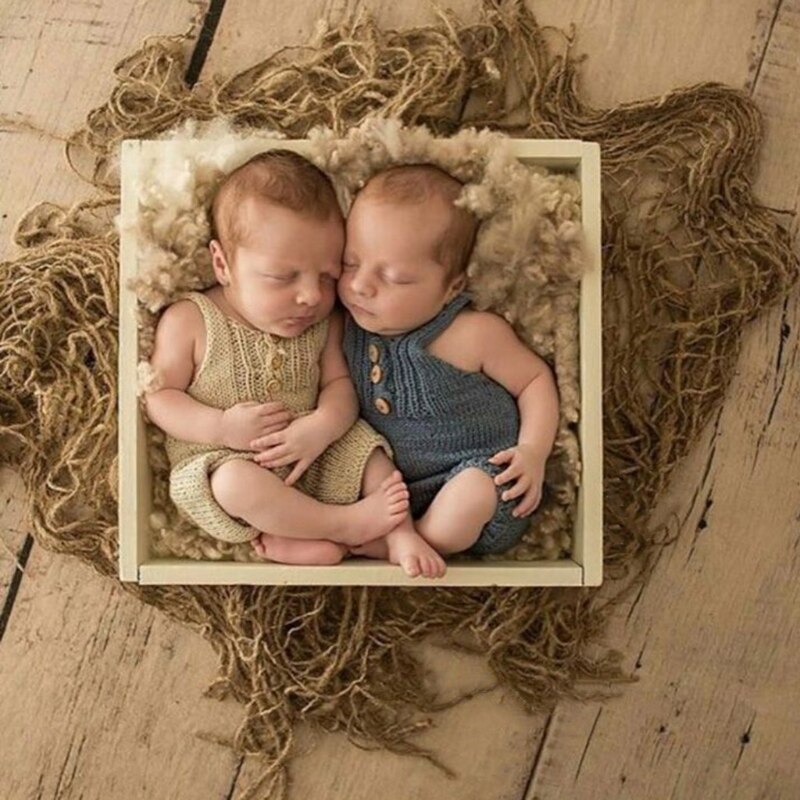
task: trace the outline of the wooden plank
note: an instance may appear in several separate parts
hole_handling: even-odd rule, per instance
[[[715,3],[710,0],[686,0],[678,5],[657,0],[571,0],[537,0],[531,7],[541,25],[551,25],[565,29],[574,22],[576,30],[575,54],[586,53],[589,57],[580,70],[580,84],[583,95],[593,105],[603,107],[663,94],[677,87],[707,81],[715,81],[738,86],[758,62],[779,0],[738,0],[734,3]]]
[[[179,627],[123,591],[117,582],[101,578],[76,560],[54,555],[38,547],[34,550],[0,652],[0,727],[4,732],[0,756],[0,796],[7,800],[27,798],[196,798],[200,786],[204,797],[226,797],[237,758],[231,749],[196,737],[197,733],[230,738],[241,718],[241,707],[233,701],[222,703],[201,696],[216,675],[216,656],[195,632]]]
[[[113,68],[117,62],[139,45],[146,35],[184,33],[202,6],[194,0],[138,0],[128,3],[116,3],[109,0],[4,0],[0,28],[0,114],[20,123],[29,123],[63,138],[80,126],[89,110],[107,99],[114,84]],[[42,200],[68,205],[89,196],[92,189],[65,166],[62,141],[7,124],[0,124],[0,260],[8,257],[13,251],[9,238],[17,219],[29,207]]]
[[[601,106],[639,98],[703,80],[716,80],[738,85],[746,85],[759,61],[776,6],[774,2],[729,3],[725,10],[708,2],[685,3],[679,16],[668,4],[645,2],[623,4],[578,2],[560,3],[544,1],[535,6],[541,24],[564,24],[575,20],[579,31],[577,50],[591,54],[581,74],[589,99]],[[408,779],[418,769],[385,754],[371,754],[368,759],[331,736],[320,741],[317,751],[297,762],[296,796],[344,797],[356,792],[373,795],[377,790],[388,800],[409,796]],[[448,719],[440,723],[459,767],[464,765],[464,777],[455,784],[429,784],[422,797],[488,796],[483,788],[472,793],[474,775],[498,774],[492,796],[538,796],[537,788],[520,792],[520,753],[529,751],[506,747],[505,754],[487,762],[471,750],[475,739]],[[563,767],[580,742],[576,761],[568,764],[575,772],[580,764],[586,742],[597,727],[599,706],[579,706],[586,721],[574,746],[563,739],[566,727],[558,714],[544,729],[539,719],[531,732],[548,730],[529,768],[529,772],[541,757],[542,768],[537,786],[551,784],[554,796],[564,796],[564,786],[571,786],[571,777]],[[687,464],[685,473],[692,476],[687,485],[679,484],[672,503],[686,511],[709,448],[708,442],[697,465]],[[626,706],[626,720],[633,723],[643,714],[658,717],[658,699],[630,691],[636,702]],[[587,787],[595,787],[605,768],[602,758],[587,764],[584,757],[583,778]],[[487,716],[477,735],[483,743],[485,731],[492,731],[496,743],[502,736],[503,719]],[[661,651],[683,652],[685,645],[674,630],[661,640]],[[229,41],[242,45],[242,30],[229,15],[223,32]],[[665,759],[667,777],[674,781],[683,764],[677,759]],[[587,788],[587,797],[616,797],[619,787],[615,785],[604,794]],[[665,680],[667,684],[683,671],[673,665]],[[240,20],[247,20],[246,6],[236,5]],[[455,665],[447,677],[458,681],[460,669]],[[632,790],[629,797],[660,796],[660,791],[646,795]],[[709,756],[708,743],[695,751]],[[723,577],[720,585],[727,587],[736,585]],[[732,455],[729,465],[737,465],[738,455]],[[687,769],[689,782],[698,775]],[[637,779],[641,782],[646,765],[641,768]],[[714,35],[709,39],[709,27],[713,27]],[[720,752],[727,743],[717,745]]]
[[[194,0],[170,0],[169,4],[146,0],[125,4],[104,0],[35,0],[6,0],[0,18],[0,114],[11,121],[0,123],[0,261],[13,257],[12,231],[24,211],[43,199],[68,206],[91,195],[92,188],[65,166],[62,141],[24,128],[28,123],[63,138],[79,127],[89,110],[107,98],[114,84],[113,67],[148,35],[177,33],[187,30],[200,7]],[[0,561],[0,605],[6,597],[5,587],[11,582],[15,567],[6,551]],[[19,560],[25,536],[8,542]]]
[[[432,727],[422,732],[415,742],[431,749],[444,764],[455,772],[455,777],[450,777],[433,765],[423,760],[382,751],[363,751],[352,746],[343,734],[316,733],[304,725],[299,731],[296,760],[291,764],[291,798],[346,798],[350,800],[373,800],[376,796],[406,800],[428,800],[450,798],[461,800],[508,800],[522,796],[527,778],[526,765],[533,759],[542,736],[544,720],[525,714],[514,697],[505,690],[495,689],[487,693],[482,693],[435,716]],[[492,685],[494,678],[482,658],[427,646],[417,650],[432,674],[436,685],[442,687],[443,700],[450,700]],[[245,786],[255,775],[257,765],[254,759],[247,759],[236,788]]]
[[[14,560],[4,551],[0,568],[2,597],[8,600],[5,633],[0,650],[0,726],[5,733],[0,754],[0,796],[13,800],[30,797],[160,797],[165,780],[161,767],[169,764],[170,797],[196,797],[198,780],[216,796],[226,795],[234,757],[231,750],[193,738],[195,729],[230,736],[242,715],[238,704],[200,700],[201,692],[215,676],[215,657],[199,636],[176,626],[73,559],[53,556],[34,546],[23,579],[8,597]],[[114,82],[112,66],[139,45],[145,36],[186,32],[201,5],[191,0],[142,0],[124,5],[110,0],[12,0],[4,5],[0,26],[0,113],[65,135],[79,125],[89,110],[106,99]],[[0,128],[0,259],[14,254],[9,238],[14,223],[26,208],[42,199],[69,205],[90,195],[91,189],[65,168],[61,142],[4,124]],[[9,543],[16,552],[25,527],[19,481],[4,470],[0,476],[3,505],[3,535],[8,527],[21,530]],[[165,759],[154,772],[151,768],[153,751]]]
[[[202,74],[204,80],[217,73],[226,77],[264,59],[278,47],[308,44],[320,21],[328,19],[335,21],[344,17],[359,8],[365,8],[382,27],[400,29],[435,22],[434,3],[424,0],[401,3],[390,0],[304,0],[298,3],[291,0],[274,0],[270,5],[270,24],[260,27],[252,23],[262,18],[264,6],[257,0],[236,0],[236,2],[227,2]],[[454,11],[462,19],[472,21],[478,18],[479,4],[472,0],[446,0],[438,6]]]
[[[14,600],[23,576],[32,546],[29,513],[21,478],[9,468],[0,467],[0,642],[12,611]]]
[[[366,753],[350,745],[343,736],[317,736],[303,728],[298,741],[298,750],[303,753],[292,766],[293,797],[347,798],[351,800],[374,797],[377,789],[388,798],[474,798],[499,797],[498,789],[519,796],[527,779],[528,762],[538,746],[542,722],[526,715],[517,702],[503,692],[480,696],[437,717],[437,730],[425,733],[419,744],[432,746],[459,775],[456,782],[427,763],[383,752]],[[274,29],[255,29],[251,21],[259,16],[259,0],[240,0],[227,3],[203,75],[219,72],[228,75],[265,57],[277,46],[306,43],[320,17],[345,13],[356,5],[352,2],[308,1],[303,3],[279,2],[275,18],[280,21],[280,39]],[[433,21],[432,5],[422,0],[405,4],[379,0],[364,4],[380,25],[397,29]],[[439,665],[439,675],[448,688],[469,682],[476,671],[476,660],[447,656],[424,647],[422,651]],[[244,790],[257,771],[257,760],[247,758],[241,773],[234,776],[235,797]],[[465,19],[477,18],[477,4],[468,0],[440,4],[456,11]]]
[[[800,795],[800,767],[797,763],[795,733],[800,723],[800,683],[797,678],[800,622],[800,567],[798,531],[800,392],[797,364],[800,350],[800,291],[796,290],[781,307],[775,308],[747,330],[735,379],[724,407],[682,468],[656,512],[656,522],[674,514],[683,519],[679,542],[663,554],[647,587],[614,618],[613,639],[630,656],[628,666],[639,674],[642,682],[610,705],[562,703],[554,714],[549,735],[526,798],[540,800],[563,797],[566,788],[572,798],[680,797],[790,798]],[[758,34],[767,46],[763,58],[755,59],[739,85],[750,87],[767,120],[766,135],[756,190],[769,206],[800,212],[800,148],[796,135],[800,118],[800,2],[783,2],[769,20],[769,36]],[[797,235],[797,216],[790,227]]]
[[[410,578],[402,571],[387,563],[366,559],[354,559],[347,562],[346,567],[312,566],[294,566],[286,564],[197,562],[165,558],[143,563],[140,567],[140,583],[154,585],[175,584],[210,585],[308,585],[408,586],[579,586],[583,584],[583,568],[573,560],[566,558],[555,561],[541,561],[532,566],[528,561],[495,561],[479,564],[471,563],[449,565],[446,575],[439,579]]]

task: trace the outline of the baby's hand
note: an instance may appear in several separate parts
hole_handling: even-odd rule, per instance
[[[494,479],[497,486],[514,481],[515,485],[502,493],[502,501],[524,496],[511,515],[515,517],[529,516],[536,508],[541,499],[546,460],[530,445],[521,444],[499,452],[489,459],[490,463],[497,465],[509,462],[509,466]]]
[[[295,420],[281,431],[251,441],[250,445],[252,449],[261,451],[253,459],[263,467],[272,468],[295,464],[294,468],[284,481],[285,485],[293,485],[304,473],[310,465],[332,442],[331,436],[325,425],[320,423],[318,418],[313,413]]]
[[[276,402],[261,403],[253,402],[243,402],[235,405],[223,412],[222,419],[222,437],[223,445],[234,450],[246,450],[257,449],[250,446],[253,439],[282,430],[288,425],[292,418],[291,414],[282,403]]]

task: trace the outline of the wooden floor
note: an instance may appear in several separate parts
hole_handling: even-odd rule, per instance
[[[680,519],[680,540],[663,553],[651,581],[613,620],[611,636],[641,680],[605,704],[562,702],[550,716],[526,717],[509,693],[495,689],[443,714],[420,741],[435,747],[460,777],[452,781],[425,762],[354,749],[342,736],[301,734],[302,752],[294,763],[292,797],[333,800],[521,800],[662,800],[791,800],[800,797],[800,393],[800,291],[749,328],[729,397],[655,512],[655,520]],[[201,698],[215,672],[215,658],[205,642],[133,600],[78,562],[32,548],[16,476],[0,470],[0,599],[0,799],[41,798],[236,799],[255,767],[204,737],[230,735],[241,716],[238,706]],[[662,93],[678,85],[711,79],[747,89],[766,115],[767,137],[758,179],[759,196],[771,207],[797,213],[800,198],[800,0],[540,0],[533,5],[541,23],[578,26],[578,49],[591,56],[583,67],[583,84],[593,104],[604,105]],[[4,0],[0,6],[0,112],[64,135],[111,92],[113,64],[149,35],[180,33],[205,15],[208,3],[179,0]],[[338,0],[227,0],[201,76],[241,69],[280,45],[304,41],[318,17],[346,6]],[[58,141],[0,126],[0,259],[13,253],[8,236],[21,212],[40,198],[68,204],[87,195],[87,188],[65,168]],[[447,694],[492,681],[480,660],[425,650]],[[432,18],[428,0],[372,0],[366,4],[388,26],[407,26]],[[476,2],[441,0],[467,18],[476,14]]]

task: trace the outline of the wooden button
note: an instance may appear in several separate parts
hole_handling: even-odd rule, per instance
[[[368,352],[371,363],[377,363],[380,357],[380,348],[375,344],[373,343],[368,346]]]
[[[382,397],[375,398],[374,404],[377,409],[380,413],[384,415],[388,415],[391,411],[391,406],[388,400]]]
[[[382,380],[383,376],[383,372],[381,368],[378,364],[374,364],[371,370],[370,375],[370,379],[373,384],[377,384]]]

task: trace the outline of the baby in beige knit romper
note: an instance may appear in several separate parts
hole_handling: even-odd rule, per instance
[[[151,364],[159,379],[158,388],[144,397],[149,418],[167,433],[167,451],[171,462],[170,495],[181,512],[212,537],[231,542],[250,541],[259,557],[290,564],[336,564],[352,549],[390,533],[394,544],[392,561],[432,575],[437,555],[412,527],[407,487],[389,457],[389,444],[358,416],[358,403],[341,348],[342,313],[333,309],[345,240],[342,216],[330,180],[306,159],[288,150],[271,150],[254,157],[224,178],[211,208],[214,233],[210,246],[217,285],[204,292],[193,292],[166,308],[157,325]]]

